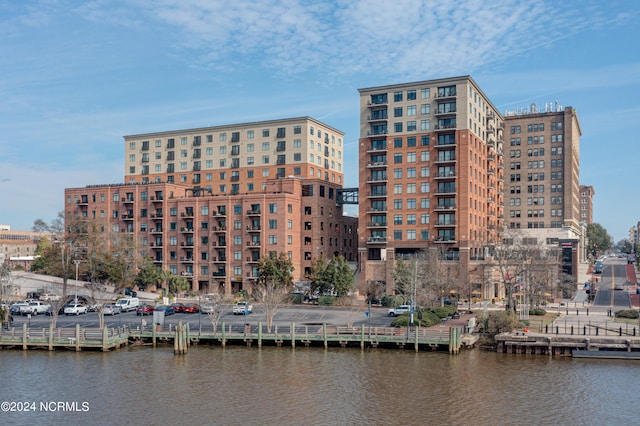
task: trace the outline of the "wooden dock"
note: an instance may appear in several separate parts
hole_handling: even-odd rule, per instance
[[[601,351],[605,352],[631,353],[640,355],[640,337],[628,336],[580,336],[515,332],[513,333],[505,333],[495,336],[497,352],[501,353],[542,355],[555,356],[572,356],[575,352],[586,353]]]
[[[190,330],[189,324],[164,327],[157,326],[133,329],[127,327],[96,329],[98,328],[80,328],[78,324],[73,328],[28,328],[25,323],[22,328],[3,329],[0,333],[0,349],[40,349],[51,350],[62,349],[78,351],[85,350],[96,350],[107,351],[131,344],[140,344],[154,346],[173,345],[175,354],[185,354],[191,345],[241,345],[260,348],[264,346],[289,347],[294,348],[299,347],[380,348],[421,351],[447,351],[451,354],[457,354],[462,347],[471,346],[467,343],[474,340],[463,335],[464,327],[411,328],[405,327],[368,327],[363,325],[358,327],[334,326],[325,324],[297,326],[293,323],[287,327],[275,327],[269,332],[263,324],[234,326],[223,323],[215,330]]]

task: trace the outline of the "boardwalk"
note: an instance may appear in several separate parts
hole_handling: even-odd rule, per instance
[[[270,333],[262,323],[254,326],[233,326],[222,323],[218,329],[205,332],[189,330],[188,324],[164,328],[159,326],[142,329],[132,329],[127,327],[98,329],[66,328],[49,328],[39,329],[27,328],[26,324],[21,328],[11,328],[0,333],[0,348],[16,348],[25,350],[37,348],[51,350],[60,349],[79,350],[99,350],[106,351],[130,344],[148,344],[154,347],[173,344],[176,352],[184,353],[189,346],[196,344],[204,344],[225,346],[230,345],[245,345],[249,347],[275,346],[282,347],[337,347],[382,348],[424,350],[448,350],[451,354],[459,353],[463,340],[464,327],[442,327],[435,329],[416,328],[366,327],[327,326],[326,324],[297,326],[293,323],[287,327],[275,327]]]

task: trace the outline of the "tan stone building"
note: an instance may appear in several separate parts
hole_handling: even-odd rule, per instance
[[[297,118],[125,136],[126,184],[93,185],[81,188],[68,188],[65,192],[65,210],[67,215],[105,220],[109,232],[132,234],[143,255],[152,257],[158,267],[188,278],[196,291],[222,291],[228,294],[250,288],[257,275],[258,259],[269,253],[286,252],[294,263],[294,281],[303,281],[310,270],[312,260],[318,256],[343,255],[348,261],[355,261],[357,254],[357,219],[344,216],[337,198],[343,183],[343,133],[310,117]]]
[[[506,227],[511,230],[521,230],[521,234],[528,239],[529,244],[538,244],[562,248],[563,273],[577,276],[577,263],[584,260],[584,228],[582,224],[579,176],[580,158],[580,138],[582,133],[577,113],[573,107],[563,107],[555,103],[548,103],[542,109],[533,104],[526,108],[505,112],[505,215]]]
[[[455,269],[468,273],[484,260],[490,245],[495,244],[503,227],[503,117],[470,76],[457,77],[360,89],[360,131],[359,148],[360,190],[358,242],[362,272],[359,279],[364,286],[373,281],[384,283],[388,294],[394,292],[392,275],[396,259],[412,255],[423,248],[439,247]]]

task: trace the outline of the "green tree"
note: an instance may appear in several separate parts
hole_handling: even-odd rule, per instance
[[[607,233],[606,229],[597,223],[592,223],[587,225],[587,229],[586,231],[588,242],[588,247],[589,253],[592,257],[596,257],[600,254],[602,254],[609,250],[612,244],[612,240],[611,236]]]
[[[285,302],[293,286],[293,282],[292,273],[294,269],[291,259],[283,252],[278,255],[270,255],[262,257],[259,261],[258,267],[259,273],[258,279],[253,288],[252,295],[255,299],[261,303],[265,312],[267,330],[271,332],[274,316]]]
[[[144,290],[150,286],[157,285],[155,286],[160,286],[166,281],[166,277],[162,270],[158,269],[153,262],[152,258],[147,257],[141,260],[138,266],[138,271],[134,279],[134,282],[140,290]]]
[[[346,296],[352,290],[355,280],[354,273],[349,264],[343,256],[334,257],[331,262],[334,274],[333,279],[333,288],[338,297]]]

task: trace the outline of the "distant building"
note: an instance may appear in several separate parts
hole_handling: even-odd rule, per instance
[[[65,213],[74,217],[104,220],[108,232],[132,235],[144,254],[153,259],[157,267],[187,278],[193,291],[219,291],[229,294],[250,289],[258,274],[258,260],[269,253],[287,253],[294,264],[294,281],[304,281],[310,272],[312,261],[321,255],[329,257],[340,255],[355,263],[357,255],[357,219],[344,216],[338,196],[343,184],[343,133],[310,117],[297,118],[125,136],[126,184],[95,185],[65,189]]]
[[[27,231],[14,231],[10,230],[10,226],[2,226],[0,229],[0,253],[4,255],[4,263],[8,264],[13,269],[19,266],[23,268],[27,271],[31,269],[31,264],[35,257],[38,244],[42,238],[50,236],[46,233]]]
[[[586,224],[593,224],[593,199],[595,192],[593,186],[584,185],[580,185],[580,216],[581,222],[584,222]]]

